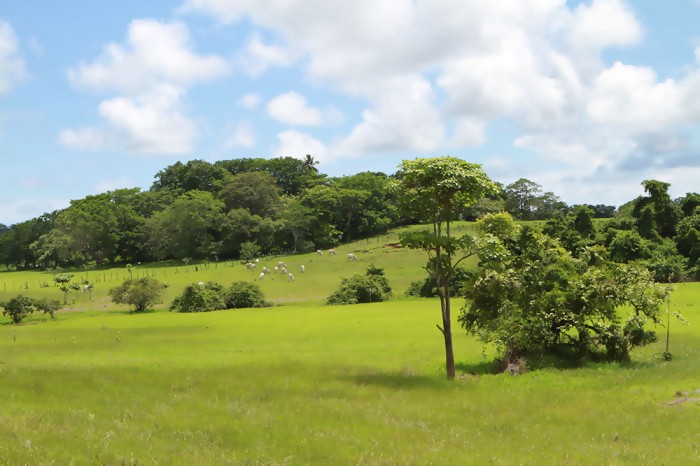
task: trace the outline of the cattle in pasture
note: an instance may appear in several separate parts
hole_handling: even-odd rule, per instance
[[[198,281],[198,286],[205,286],[205,283],[201,281],[199,283]]]
[[[305,266],[303,265],[301,265],[300,268],[301,273],[304,273],[305,271]]]
[[[319,249],[319,250],[316,251],[316,253],[320,256],[324,255],[323,254],[323,251]]]
[[[246,264],[246,268],[249,270],[254,270],[256,266],[256,264],[249,262],[247,263]]]
[[[281,261],[279,261],[277,265],[278,265],[278,267],[282,268],[282,267],[286,268],[287,266],[285,262]]]
[[[289,280],[289,281],[293,282],[295,279],[294,275],[291,273],[288,274]]]
[[[263,267],[262,269],[263,273],[270,273],[270,271],[267,267]]]
[[[261,272],[259,276],[259,280],[263,280],[265,277],[265,272]]]
[[[347,259],[353,261],[357,261],[358,259],[355,254],[351,253],[348,253],[347,255]]]
[[[337,255],[337,251],[334,249],[329,249],[328,252],[329,255]]]
[[[81,287],[82,292],[87,292],[91,291],[92,287],[92,285],[87,284],[89,285],[85,285]]]

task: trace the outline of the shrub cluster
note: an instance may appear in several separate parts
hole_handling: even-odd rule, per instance
[[[253,308],[268,307],[272,304],[266,300],[262,291],[258,285],[243,281],[239,281],[234,283],[227,289],[215,282],[192,284],[186,287],[182,293],[171,303],[169,310],[179,312],[205,312],[217,310],[241,308]]]
[[[432,298],[437,296],[435,281],[431,276],[427,276],[424,280],[412,282],[405,293],[407,296]],[[472,272],[460,267],[454,270],[455,272],[450,283],[450,296],[459,296],[465,285],[472,275]]]
[[[327,299],[327,304],[331,305],[379,302],[386,301],[391,297],[392,291],[388,281],[384,274],[383,269],[370,265],[365,274],[359,274],[342,280],[338,289],[331,294]]]
[[[50,315],[52,319],[55,318],[55,312],[62,307],[58,300],[50,300],[45,298],[39,299],[30,298],[22,295],[19,295],[6,302],[1,302],[0,305],[3,309],[3,315],[7,315],[11,318],[13,323],[18,324],[22,322],[28,315],[36,311],[39,311]]]

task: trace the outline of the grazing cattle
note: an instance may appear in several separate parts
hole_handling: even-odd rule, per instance
[[[200,281],[199,283],[198,281],[198,286],[205,286],[205,283]]]
[[[274,267],[275,272],[278,272],[279,271],[279,267],[277,266]]]
[[[285,262],[281,261],[279,261],[277,265],[281,268],[283,267],[286,268],[287,266]]]
[[[261,272],[259,276],[259,280],[263,280],[265,277],[265,272]]]
[[[281,267],[280,270],[281,273],[284,274],[288,273],[287,268],[285,267]]]
[[[92,285],[85,285],[81,287],[82,292],[88,292],[92,289]]]
[[[256,265],[256,264],[249,262],[247,264],[246,262],[246,267],[248,270],[252,270],[255,269]]]
[[[255,262],[256,264],[259,263],[259,259],[255,259]]]
[[[337,255],[337,251],[335,249],[332,249],[328,250],[329,255]]]
[[[323,254],[323,251],[319,249],[319,250],[316,251],[316,253],[320,256],[324,255]]]
[[[293,274],[291,273],[288,274],[289,280],[289,281],[293,282],[295,279]]]
[[[351,253],[348,253],[347,255],[347,259],[353,261],[357,261],[358,259],[355,254]]]
[[[267,267],[263,267],[262,269],[263,273],[270,273],[270,271]]]
[[[305,271],[305,266],[303,265],[301,265],[300,269],[301,273],[304,273]]]

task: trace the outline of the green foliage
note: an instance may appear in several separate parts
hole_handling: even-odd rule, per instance
[[[269,173],[261,172],[244,172],[232,176],[218,194],[225,204],[227,210],[244,208],[252,214],[263,217],[272,217],[276,216],[280,200],[280,188],[277,186],[276,181]]]
[[[252,260],[260,254],[261,248],[256,242],[252,241],[247,241],[242,243],[240,249],[240,258],[245,261],[249,261]]]
[[[648,259],[651,255],[648,245],[642,237],[635,231],[619,231],[611,240],[609,248],[611,259],[616,262],[626,263],[637,260]]]
[[[53,280],[59,287],[59,288],[63,293],[63,305],[67,304],[67,298],[70,293],[76,291],[80,289],[79,285],[72,282],[74,275],[70,273],[63,273],[54,275]]]
[[[382,269],[371,264],[364,275],[358,274],[346,279],[342,279],[340,285],[327,299],[327,304],[332,305],[367,303],[387,301],[391,296],[392,291],[389,283]]]
[[[427,276],[424,280],[412,282],[405,294],[408,296],[430,298],[438,296],[435,284],[435,280],[430,276]],[[462,267],[458,267],[454,270],[450,285],[450,296],[457,296],[461,294],[463,288],[470,279],[472,275],[472,272]]]
[[[236,281],[228,289],[224,291],[223,298],[227,308],[231,309],[246,308],[258,308],[271,306],[271,303],[267,301],[260,287],[256,284],[244,281]]]
[[[119,304],[127,304],[133,306],[135,312],[142,312],[146,311],[148,307],[160,302],[163,290],[167,286],[153,278],[146,277],[135,279],[126,279],[120,286],[109,289],[109,294],[113,302]]]
[[[170,311],[183,312],[205,312],[217,310],[226,309],[226,304],[223,297],[223,287],[217,283],[211,282],[205,283],[191,284],[186,287],[181,294],[174,299],[170,306]]]
[[[591,249],[579,258],[572,257],[556,240],[525,226],[515,239],[492,236],[480,251],[481,269],[467,285],[466,294],[468,301],[459,318],[461,325],[484,342],[496,344],[507,362],[524,355],[553,353],[562,349],[579,357],[601,357],[613,360],[627,359],[631,349],[655,341],[655,333],[647,329],[647,323],[658,323],[662,305],[668,300],[669,290],[653,283],[652,275],[639,264],[624,265],[606,262],[603,249]]]
[[[3,315],[9,315],[15,325],[22,322],[30,313],[34,312],[34,302],[32,298],[21,295],[19,295],[6,302],[0,304],[4,308]]]
[[[19,295],[5,302],[0,303],[0,307],[4,307],[3,314],[11,317],[13,323],[18,324],[22,322],[28,315],[36,311],[39,311],[49,315],[53,320],[55,317],[55,312],[61,308],[60,302],[56,300],[50,300],[46,298],[37,299],[21,295]]]

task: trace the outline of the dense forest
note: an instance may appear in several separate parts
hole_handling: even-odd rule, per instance
[[[0,263],[11,269],[80,267],[165,260],[203,260],[248,259],[260,254],[310,251],[382,233],[393,227],[415,223],[415,218],[399,210],[392,175],[376,172],[365,172],[343,177],[331,177],[318,172],[314,158],[308,155],[304,160],[287,157],[269,159],[246,158],[208,162],[201,160],[173,164],[158,172],[149,190],[121,189],[72,201],[68,208],[9,226],[0,224]],[[692,192],[676,200],[668,195],[669,183],[651,180],[642,182],[647,194],[618,208],[608,205],[568,205],[552,192],[545,192],[533,181],[521,179],[501,188],[500,193],[480,200],[477,204],[459,213],[460,218],[471,221],[488,213],[506,211],[518,220],[542,220],[544,233],[556,238],[575,256],[594,245],[603,245],[616,262],[643,261],[659,281],[700,280],[700,195]],[[610,218],[597,228],[593,218]]]

